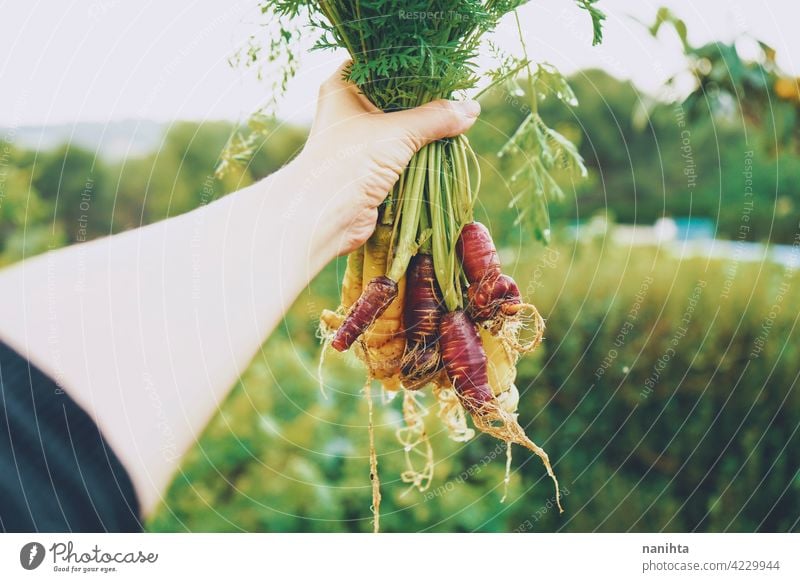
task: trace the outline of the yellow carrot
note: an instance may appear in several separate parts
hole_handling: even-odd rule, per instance
[[[501,338],[493,334],[482,326],[479,326],[479,335],[488,359],[487,370],[489,383],[495,396],[510,389],[516,378],[516,365],[517,357]]]
[[[342,280],[341,299],[341,305],[346,310],[351,307],[362,293],[363,288],[364,252],[363,246],[348,255],[346,269]]]
[[[334,331],[338,330],[342,323],[344,316],[337,312],[325,309],[320,313],[320,319],[321,323],[324,327],[321,329]]]
[[[400,365],[405,347],[405,338],[402,325],[402,315],[405,293],[405,278],[398,280],[398,292],[396,297],[363,335],[364,344],[367,349],[366,357],[372,374],[376,379],[387,380],[397,376],[400,371]],[[392,226],[378,225],[375,232],[365,245],[363,264],[362,285],[366,285],[369,281],[386,274],[388,256],[392,235]]]

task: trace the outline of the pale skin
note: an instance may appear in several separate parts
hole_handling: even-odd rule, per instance
[[[186,214],[128,232],[53,251],[0,271],[0,338],[49,375],[91,415],[131,476],[145,518],[158,506],[183,454],[196,440],[233,385],[299,293],[329,261],[362,245],[374,230],[378,208],[413,155],[421,147],[434,140],[457,135],[470,128],[480,111],[477,102],[437,101],[413,110],[385,114],[375,109],[353,86],[341,80],[341,69],[320,88],[316,114],[308,142],[295,160],[261,181]]]

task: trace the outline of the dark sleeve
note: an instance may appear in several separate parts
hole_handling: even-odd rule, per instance
[[[79,406],[50,378],[5,344],[0,341],[0,532],[133,532],[142,530],[137,499],[129,476],[89,415]]]

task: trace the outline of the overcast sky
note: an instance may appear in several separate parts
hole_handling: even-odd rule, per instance
[[[0,0],[0,125],[7,126],[85,121],[104,121],[141,118],[155,120],[241,118],[263,101],[268,87],[255,81],[248,72],[232,69],[226,60],[253,29],[253,0],[202,0],[191,2],[112,0],[60,1]],[[777,50],[782,67],[800,75],[800,34],[796,33],[798,9],[796,0],[658,0],[601,0],[608,15],[603,46],[590,47],[591,26],[586,15],[575,8],[571,0],[533,0],[520,11],[531,56],[554,64],[566,72],[588,67],[601,67],[620,77],[629,78],[645,91],[655,92],[669,75],[681,68],[683,61],[675,35],[664,32],[659,43],[652,40],[634,18],[651,23],[658,6],[667,5],[687,21],[691,41],[729,40],[742,31],[771,43]],[[317,86],[343,58],[342,54],[316,53],[304,56],[302,67],[280,112],[287,119],[305,121],[310,117]],[[515,36],[509,28],[500,37],[503,45],[513,49]]]

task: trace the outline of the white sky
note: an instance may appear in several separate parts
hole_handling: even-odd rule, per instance
[[[268,87],[255,81],[249,73],[230,68],[227,59],[252,30],[254,0],[201,0],[189,3],[147,0],[64,0],[58,1],[0,0],[0,126],[136,119],[155,120],[241,118],[263,101]],[[730,39],[743,30],[774,45],[784,69],[800,75],[800,36],[796,31],[800,8],[795,0],[601,0],[601,5],[608,14],[603,46],[592,48],[589,42],[591,27],[587,16],[569,0],[534,0],[522,9],[521,15],[531,56],[553,63],[566,72],[588,67],[601,67],[619,77],[630,78],[645,91],[654,91],[684,63],[675,36],[665,31],[659,43],[654,41],[632,17],[651,23],[658,6],[667,5],[687,21],[692,43]],[[304,122],[310,117],[318,84],[344,57],[327,53],[307,54],[281,110],[282,117]],[[510,28],[502,30],[501,44],[513,48],[516,35]]]

